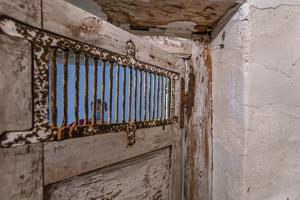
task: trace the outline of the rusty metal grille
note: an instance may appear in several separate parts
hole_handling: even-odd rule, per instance
[[[175,115],[175,80],[179,78],[179,74],[159,66],[154,66],[135,59],[135,44],[131,41],[126,42],[126,55],[119,54],[91,45],[76,41],[54,34],[42,31],[5,17],[0,20],[0,32],[4,34],[25,39],[31,42],[33,51],[33,129],[29,131],[9,132],[2,135],[0,139],[2,147],[6,147],[52,140],[58,140],[75,137],[85,136],[108,132],[129,131],[137,129],[176,123],[178,119]]]
[[[63,130],[67,129],[68,135],[74,135],[82,127],[96,127],[98,132],[106,132],[108,129],[102,129],[103,125],[111,125],[111,127],[121,126],[128,123],[133,123],[140,127],[156,126],[170,123],[171,105],[171,78],[162,74],[149,71],[132,66],[124,65],[74,52],[51,46],[49,56],[49,123],[54,130],[58,130],[58,139],[63,139]]]

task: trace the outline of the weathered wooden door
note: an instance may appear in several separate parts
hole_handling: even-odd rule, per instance
[[[9,147],[39,142],[43,142],[43,169],[44,199],[68,199],[181,199],[182,192],[181,177],[181,142],[180,129],[178,124],[180,79],[184,64],[182,60],[110,24],[63,1],[43,1],[43,29],[37,29],[8,18],[1,19],[0,28],[4,34],[30,41],[32,45],[33,57],[33,129],[29,131],[7,132],[1,141],[1,147]]]

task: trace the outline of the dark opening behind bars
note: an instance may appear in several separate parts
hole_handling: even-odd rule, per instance
[[[133,66],[125,66],[107,61],[85,56],[82,54],[75,54],[71,51],[52,48],[50,53],[49,66],[49,120],[50,124],[53,128],[93,125],[112,124],[116,124],[132,122],[157,121],[163,121],[171,118],[171,81],[170,77],[163,76],[152,72],[135,69]]]

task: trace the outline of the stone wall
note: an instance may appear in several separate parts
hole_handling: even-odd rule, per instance
[[[300,55],[300,1],[266,0],[262,1],[248,0],[224,27],[214,32],[212,44],[213,68],[213,135],[214,139],[213,152],[214,157],[213,186],[213,199],[218,200],[223,199],[275,200],[284,199],[295,200],[300,198],[299,184],[300,180],[300,162],[299,155],[300,147],[299,143],[300,139],[300,95],[299,91]]]

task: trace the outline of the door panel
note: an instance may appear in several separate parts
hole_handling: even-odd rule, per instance
[[[45,184],[47,184],[63,180],[63,179],[103,167],[115,163],[153,151],[172,145],[172,140],[175,130],[173,125],[168,125],[164,128],[161,126],[152,128],[140,129],[136,130],[136,143],[131,147],[124,145],[127,141],[126,132],[103,134],[91,137],[76,138],[71,140],[66,140],[59,142],[46,142],[44,148],[44,166],[45,170],[44,177]]]
[[[67,179],[58,183],[51,184],[46,187],[46,199],[53,200],[63,200],[68,199],[72,200],[79,199],[105,199],[124,200],[147,199],[168,199],[170,170],[170,148],[168,147],[163,149],[116,164],[93,172],[72,178]]]
[[[2,147],[8,147],[43,142],[43,167],[44,183],[47,199],[168,199],[172,200],[181,199],[182,194],[181,139],[178,123],[178,117],[180,101],[180,78],[184,69],[184,61],[98,18],[75,7],[64,1],[54,0],[52,1],[43,1],[43,30],[37,29],[8,18],[1,19],[0,28],[1,32],[8,35],[25,39],[32,43],[33,61],[33,129],[19,132],[6,132],[0,142]],[[108,102],[107,120],[104,120],[106,98]],[[117,79],[121,77],[118,70],[123,69],[123,78],[115,81],[114,77],[118,74]],[[115,100],[122,96],[122,104]],[[119,85],[126,89],[121,94]],[[106,81],[105,73],[109,73],[109,77]],[[70,90],[70,79],[74,88]],[[140,118],[142,112],[148,116]],[[72,51],[73,60],[68,57]],[[69,76],[71,68],[74,77]],[[123,85],[130,85],[128,91]],[[136,78],[144,73],[144,78]],[[59,51],[63,57],[57,57]],[[130,72],[127,77],[125,69]],[[97,94],[101,87],[101,95]],[[98,80],[102,73],[102,80]],[[126,111],[128,117],[123,116]],[[57,63],[60,58],[62,63]],[[116,114],[122,114],[122,118]],[[74,116],[69,118],[70,113]],[[57,123],[59,117],[61,122]]]

